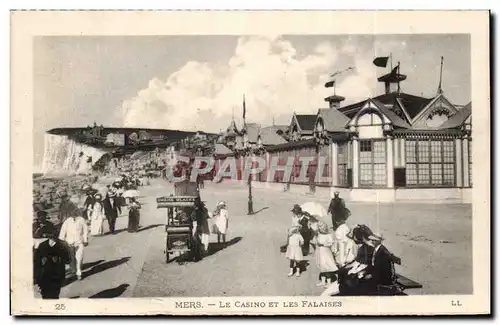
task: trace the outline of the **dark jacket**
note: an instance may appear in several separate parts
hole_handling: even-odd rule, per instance
[[[365,244],[362,244],[358,249],[357,255],[355,260],[359,263],[362,264],[371,265],[374,249],[373,247]]]
[[[62,284],[65,278],[65,264],[70,264],[70,257],[69,252],[66,247],[61,241],[57,240],[54,246],[49,246],[49,240],[46,240],[39,245],[35,252],[35,282],[41,287]]]
[[[344,222],[349,218],[350,214],[350,210],[345,206],[345,202],[342,198],[336,197],[331,200],[328,210],[328,213],[331,214],[332,218],[332,222],[334,223],[334,228],[336,223],[340,224]]]
[[[120,203],[118,197],[113,197],[113,202],[112,204],[110,198],[111,197],[107,196],[106,197],[103,201],[103,205],[106,217],[109,219],[110,218],[117,218],[118,216],[119,205]]]
[[[395,269],[393,260],[393,256],[388,250],[385,246],[381,245],[378,250],[374,253],[373,257],[373,263],[370,268],[368,272],[372,274],[372,279],[375,285],[392,285],[395,283],[396,277]]]
[[[83,218],[86,219],[88,218],[87,214],[87,210],[95,204],[95,198],[91,195],[87,195],[87,196],[84,203],[83,208]]]

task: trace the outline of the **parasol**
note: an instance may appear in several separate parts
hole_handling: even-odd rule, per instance
[[[139,197],[139,192],[136,190],[128,190],[124,192],[123,195],[124,198],[137,197],[135,198]]]
[[[314,202],[308,202],[306,203],[305,203],[300,206],[303,211],[308,213],[314,216],[318,216],[318,217],[322,218],[327,216],[327,211],[321,204]]]
[[[321,221],[325,221],[322,219],[325,218],[328,214],[326,209],[320,204],[315,202],[309,202],[305,203],[300,206],[302,210],[302,211],[306,212]]]

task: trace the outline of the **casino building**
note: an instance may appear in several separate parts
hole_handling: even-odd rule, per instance
[[[247,124],[246,137],[242,137],[243,131],[237,129],[234,120],[228,129],[219,137],[218,146],[225,153],[216,155],[216,166],[220,166],[224,158],[232,155],[232,148],[245,140],[252,144],[262,143],[266,150],[263,155],[268,163],[274,157],[278,157],[280,165],[290,164],[288,157],[294,157],[290,180],[283,179],[284,172],[276,173],[275,178],[267,181],[267,169],[254,177],[254,186],[279,187],[289,191],[340,192],[342,197],[354,201],[371,201],[382,202],[439,200],[444,201],[470,203],[472,192],[472,104],[457,105],[449,101],[439,85],[436,95],[430,98],[405,93],[400,90],[400,83],[407,77],[398,73],[395,79],[393,72],[377,79],[385,85],[385,93],[347,106],[341,106],[345,98],[335,94],[325,99],[329,107],[318,110],[316,115],[298,115],[294,113],[288,127],[263,127]],[[297,179],[300,168],[299,156],[315,157],[308,169],[306,182]],[[318,168],[318,161],[324,161],[323,169]],[[320,174],[330,180],[320,178]],[[244,165],[237,163],[238,168]]]

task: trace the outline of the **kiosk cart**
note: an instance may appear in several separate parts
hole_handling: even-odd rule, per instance
[[[167,208],[167,214],[165,227],[166,239],[166,247],[165,251],[167,264],[171,259],[171,255],[177,254],[178,255],[185,253],[191,254],[192,227],[192,223],[190,219],[190,215],[195,203],[196,196],[176,196],[172,195],[163,197],[157,198],[158,208]]]
[[[188,252],[190,260],[192,256],[192,240],[193,224],[190,218],[194,208],[196,199],[199,195],[197,184],[188,180],[174,184],[174,194],[167,196],[157,198],[158,208],[167,208],[165,227],[166,238],[165,247],[166,262],[168,263],[173,255],[180,255]]]

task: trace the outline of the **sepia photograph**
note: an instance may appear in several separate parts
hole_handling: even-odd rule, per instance
[[[132,307],[136,298],[164,298],[171,302],[163,314],[182,312],[257,314],[267,308],[269,313],[341,314],[358,301],[373,305],[366,312],[376,314],[377,299],[421,299],[432,305],[432,298],[449,297],[445,305],[460,312],[466,298],[480,293],[475,280],[479,267],[489,273],[489,259],[478,265],[473,255],[482,250],[487,260],[490,246],[478,247],[473,238],[490,234],[477,232],[474,222],[489,223],[489,184],[487,197],[474,195],[478,185],[484,190],[486,183],[475,174],[489,175],[489,158],[475,154],[489,149],[489,98],[475,94],[473,32],[417,32],[386,28],[383,33],[343,31],[304,33],[271,30],[267,33],[169,33],[136,35],[95,33],[73,35],[59,32],[31,36],[31,79],[31,107],[15,107],[23,112],[29,146],[14,135],[13,140],[32,161],[13,158],[31,190],[22,189],[29,203],[14,196],[12,204],[31,205],[31,215],[23,215],[24,248],[22,287],[32,301],[53,306],[46,312],[63,313],[72,305],[125,301]],[[13,243],[11,253],[22,249]],[[489,88],[487,74],[481,81]]]

